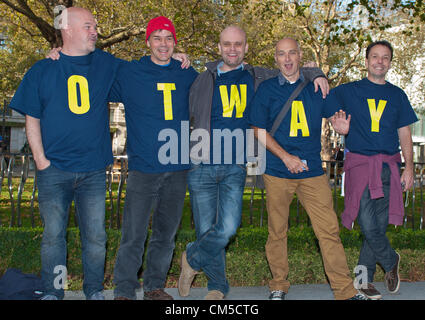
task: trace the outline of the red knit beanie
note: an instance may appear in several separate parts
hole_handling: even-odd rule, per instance
[[[149,21],[146,30],[146,43],[148,40],[150,35],[153,31],[160,30],[167,30],[171,32],[173,34],[176,45],[177,43],[177,39],[175,29],[173,24],[172,21],[167,18],[163,16],[159,16],[159,17],[154,18]]]

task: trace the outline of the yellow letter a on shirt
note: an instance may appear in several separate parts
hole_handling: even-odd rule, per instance
[[[297,137],[298,133],[298,129],[302,131],[302,136],[304,137],[309,136],[309,130],[304,107],[302,101],[293,101],[292,106],[290,129],[290,137]]]

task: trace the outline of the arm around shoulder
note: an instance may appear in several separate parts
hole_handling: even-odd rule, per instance
[[[320,68],[314,67],[302,67],[301,70],[303,74],[306,79],[312,82],[313,81],[317,78],[320,77],[327,79],[326,76]]]
[[[314,83],[315,92],[317,92],[320,86],[323,98],[327,98],[326,97],[329,93],[329,84],[325,75],[321,69],[317,68],[301,68],[302,72],[305,78],[306,79]]]

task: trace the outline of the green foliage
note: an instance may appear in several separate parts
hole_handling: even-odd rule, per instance
[[[28,2],[0,0],[0,30],[7,38],[5,46],[0,50],[1,72],[0,92],[4,97],[12,95],[24,73],[35,61],[41,59],[50,48],[60,43],[60,33],[53,28],[54,15],[53,10],[54,6],[61,4],[85,7],[92,11],[98,22],[99,28],[98,46],[124,59],[137,59],[148,53],[144,36],[147,23],[151,18],[160,15],[166,15],[174,21],[179,41],[178,50],[190,54],[195,67],[200,70],[206,61],[218,58],[217,45],[220,31],[228,24],[238,24],[246,29],[250,47],[247,57],[247,61],[254,64],[274,67],[274,43],[285,36],[293,36],[300,40],[305,52],[305,59],[315,61],[336,84],[347,80],[346,76],[349,69],[358,69],[360,61],[358,57],[363,44],[371,41],[376,33],[401,24],[409,26],[401,36],[401,44],[413,34],[412,30],[421,29],[417,22],[423,22],[424,5],[422,1],[395,2],[392,6],[385,0],[372,2],[355,0],[341,1],[298,0],[292,2],[276,0],[241,0],[223,1],[177,0],[157,1],[153,0],[93,1],[88,0],[62,1],[34,1]]]
[[[42,228],[9,228],[1,227],[0,232],[0,275],[8,268],[17,268],[28,273],[38,273],[40,269],[40,252],[42,233]],[[254,252],[264,252],[264,248],[268,235],[267,228],[251,227],[245,227],[238,230],[237,235],[233,238],[228,246],[228,255],[239,258],[250,255]],[[390,227],[388,237],[393,247],[398,250],[408,249],[415,250],[425,250],[425,230],[414,230],[399,228],[395,229]],[[304,252],[309,251],[318,253],[319,249],[312,227],[290,227],[288,234],[288,249],[292,252]],[[80,234],[78,228],[69,228],[67,233],[68,271],[70,275],[82,275]],[[105,274],[112,276],[113,268],[121,237],[120,230],[107,229],[107,252]],[[360,249],[362,241],[361,233],[357,230],[351,231],[342,228],[340,235],[344,248]],[[181,252],[185,249],[187,243],[195,240],[195,231],[180,229],[176,237],[176,257],[180,257]],[[170,273],[179,273],[178,261],[175,260]]]
[[[265,253],[264,247],[267,240],[267,227],[246,227],[239,229],[227,248],[227,276],[231,286],[260,286],[267,285],[271,277]],[[294,284],[307,283],[323,283],[327,282],[318,245],[313,230],[309,227],[290,227],[288,234],[288,248],[290,272],[287,280]],[[31,229],[25,228],[0,228],[0,276],[9,268],[17,268],[26,273],[40,274],[40,249],[42,234],[42,228]],[[390,227],[387,234],[393,247],[402,255],[400,270],[403,279],[413,281],[425,281],[425,276],[423,266],[425,262],[425,230],[416,231],[400,228],[395,229]],[[68,290],[82,290],[82,277],[81,246],[79,232],[77,228],[69,228],[67,234],[68,266]],[[177,234],[174,254],[167,280],[166,287],[176,287],[180,270],[180,256],[186,247],[187,243],[195,240],[195,230],[180,229]],[[105,269],[105,286],[108,290],[113,288],[112,278],[114,265],[121,237],[120,230],[107,229],[107,247]],[[340,235],[345,249],[349,270],[355,270],[362,239],[359,230],[350,231],[342,229]],[[208,284],[205,274],[198,275],[193,283],[195,287],[204,287]],[[375,281],[383,281],[383,272],[378,268]]]

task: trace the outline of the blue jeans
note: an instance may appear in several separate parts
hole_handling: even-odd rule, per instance
[[[364,237],[358,263],[358,265],[366,266],[368,274],[367,273],[368,282],[373,282],[374,275],[376,271],[376,264],[379,263],[386,272],[390,271],[395,265],[397,257],[396,252],[392,249],[389,241],[386,235],[389,217],[389,203],[390,181],[391,173],[389,167],[384,165],[382,170],[381,177],[384,194],[384,198],[371,199],[368,186],[365,190],[361,198],[359,212],[357,219]]]
[[[41,244],[41,276],[44,287],[44,294],[52,294],[63,300],[64,291],[58,277],[65,276],[63,271],[66,264],[67,255],[66,234],[70,206],[73,200],[76,207],[76,214],[80,232],[82,247],[82,260],[84,276],[83,290],[87,298],[103,289],[105,255],[106,249],[105,212],[106,179],[105,170],[90,172],[78,173],[62,171],[51,165],[46,169],[37,172],[37,181],[39,208],[44,227],[43,236]],[[62,265],[62,269],[54,269]]]
[[[241,165],[200,165],[193,166],[188,175],[188,183],[196,233],[196,241],[187,245],[187,261],[194,270],[203,270],[208,278],[208,290],[218,290],[225,294],[230,290],[225,271],[225,249],[230,239],[236,232],[241,222],[242,200],[245,182],[246,171]]]
[[[170,266],[175,245],[175,238],[181,219],[187,185],[187,170],[181,171],[150,174],[137,171],[130,171],[128,177],[124,210],[121,241],[114,269],[114,282],[116,286],[114,292],[114,297],[125,297],[136,300],[135,290],[139,288],[138,273],[143,261],[144,247],[148,232],[151,210],[155,209],[152,216],[152,232],[148,246],[146,259],[147,263],[146,269],[143,273],[143,286],[145,292],[164,288],[167,275]]]

